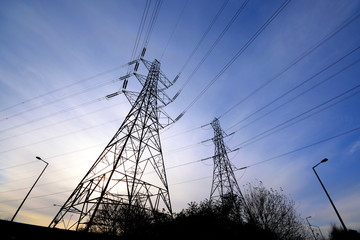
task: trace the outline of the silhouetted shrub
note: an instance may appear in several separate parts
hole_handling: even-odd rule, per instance
[[[216,201],[205,200],[199,203],[192,202],[188,204],[187,208],[172,216],[160,212],[156,213],[147,211],[136,205],[130,206],[114,202],[101,206],[97,214],[94,219],[94,223],[91,229],[92,231],[121,236],[121,239],[141,239],[145,238],[154,239],[207,239],[205,238],[236,239],[297,240],[310,239],[301,219],[295,210],[295,203],[280,192],[272,189],[266,189],[260,182],[255,185],[249,184],[243,196],[225,195],[220,199]]]
[[[354,230],[350,230],[346,231],[342,228],[338,227],[335,225],[333,225],[330,234],[330,240],[360,240],[360,233]]]

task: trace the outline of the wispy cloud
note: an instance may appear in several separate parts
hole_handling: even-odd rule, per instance
[[[359,140],[355,142],[350,146],[349,153],[352,154],[360,150],[360,140]]]

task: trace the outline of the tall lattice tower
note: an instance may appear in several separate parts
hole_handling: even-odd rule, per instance
[[[235,176],[233,171],[232,166],[227,153],[232,151],[224,144],[224,137],[229,136],[222,130],[218,119],[216,118],[210,123],[214,131],[214,136],[212,139],[214,143],[215,147],[215,152],[213,158],[214,165],[213,172],[213,177],[210,195],[210,200],[217,201],[222,201],[225,195],[237,196],[242,198],[242,194],[239,187]]]
[[[136,72],[129,75],[135,75],[143,87],[140,93],[125,90],[121,91],[126,95],[132,106],[131,109],[118,130],[97,159],[59,211],[48,227],[55,227],[62,222],[68,229],[88,231],[106,224],[110,226],[114,224],[110,219],[115,213],[132,214],[123,210],[128,208],[129,211],[140,210],[154,216],[159,213],[172,214],[171,204],[159,133],[160,129],[171,123],[171,119],[161,109],[172,101],[164,91],[173,84],[160,70],[160,62],[156,60],[152,62],[141,59],[135,64],[135,72],[139,66],[140,61],[145,65],[148,71],[147,77]],[[124,81],[123,88],[127,86],[127,76],[123,77]],[[101,220],[98,216],[107,211],[110,210]]]

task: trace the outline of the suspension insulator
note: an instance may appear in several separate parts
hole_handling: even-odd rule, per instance
[[[123,81],[123,87],[122,85],[123,89],[126,89],[128,81],[128,79],[125,79],[124,83]]]
[[[142,58],[145,54],[146,50],[145,46],[142,51],[141,56]]]
[[[138,62],[135,64],[134,71],[137,71],[139,66],[139,62]]]

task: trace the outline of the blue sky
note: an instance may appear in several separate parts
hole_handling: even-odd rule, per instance
[[[311,168],[325,157],[329,158],[328,162],[316,167],[348,228],[360,229],[360,191],[359,164],[360,152],[359,110],[360,98],[358,85],[360,49],[359,16],[360,3],[355,0],[335,1],[291,1],[220,77],[215,77],[279,7],[284,1],[251,0],[200,67],[193,75],[178,98],[165,109],[175,119],[212,80],[217,80],[185,114],[182,118],[161,135],[173,208],[176,212],[186,207],[188,202],[204,200],[210,193],[212,168],[211,160],[174,168],[170,167],[212,156],[214,149],[212,142],[200,143],[213,136],[211,126],[200,127],[219,117],[224,131],[236,133],[226,139],[227,147],[241,149],[228,155],[237,168],[249,166],[246,170],[235,172],[240,186],[258,179],[268,187],[283,188],[285,193],[295,200],[302,217],[312,215],[311,222],[326,229],[330,224],[339,222]],[[59,205],[63,203],[119,127],[130,107],[123,94],[107,100],[103,97],[119,90],[122,84],[117,78],[126,74],[127,68],[122,66],[130,60],[145,1],[0,1],[0,124],[0,193],[0,217],[11,217],[44,165],[34,157],[40,156],[49,162],[49,167],[19,214],[17,221],[47,225],[56,214]],[[162,70],[171,80],[177,75],[224,1],[169,1],[163,2],[147,48],[146,60],[161,59]],[[171,97],[181,88],[240,6],[243,1],[230,1],[180,76],[179,80],[168,92]],[[134,77],[129,83],[128,90],[139,90],[140,86]],[[258,164],[254,164],[307,146],[310,147]],[[343,135],[338,135],[352,129],[356,130]],[[343,23],[349,23],[340,30]]]

